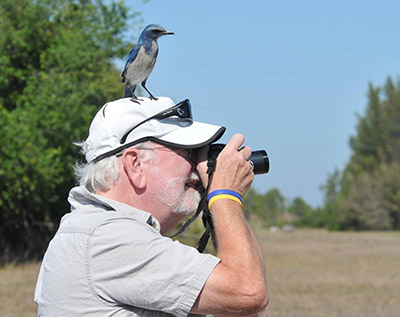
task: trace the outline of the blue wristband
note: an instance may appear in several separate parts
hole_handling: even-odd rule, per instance
[[[225,189],[217,189],[219,190],[215,190],[208,194],[208,201],[213,197],[217,195],[219,195],[224,194],[233,196],[237,198],[242,202],[242,198],[241,195],[234,191]]]

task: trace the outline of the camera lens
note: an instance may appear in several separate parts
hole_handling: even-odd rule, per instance
[[[264,150],[259,150],[257,151],[253,151],[250,156],[249,161],[252,161],[254,165],[254,171],[253,169],[254,174],[264,174],[269,172],[270,166],[268,155],[266,151]],[[215,160],[220,152],[222,151],[226,144],[222,144],[218,143],[216,144],[211,144],[208,152],[209,162],[212,157]]]
[[[268,155],[266,151],[264,150],[261,150],[257,151],[253,151],[248,161],[252,161],[254,165],[254,171],[253,169],[254,174],[261,174],[268,173],[270,167]]]

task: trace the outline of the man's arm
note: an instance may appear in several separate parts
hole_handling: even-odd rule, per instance
[[[241,205],[233,200],[222,199],[214,202],[210,211],[212,213],[218,245],[217,255],[221,260],[210,275],[195,303],[191,312],[197,313],[232,316],[244,316],[254,314],[265,309],[268,299],[263,257],[258,243],[253,232],[246,222]],[[217,189],[227,189],[236,191],[243,196],[251,184],[254,178],[252,167],[248,161],[252,150],[246,147],[238,151],[244,140],[243,135],[234,135],[218,157],[215,171],[210,184],[210,192]],[[206,182],[205,163],[198,164],[198,170],[204,184]]]

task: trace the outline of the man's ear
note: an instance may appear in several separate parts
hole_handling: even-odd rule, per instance
[[[146,185],[146,179],[142,163],[138,157],[139,149],[132,148],[128,148],[123,152],[122,157],[122,162],[126,174],[131,183],[136,187],[134,188],[143,189]]]

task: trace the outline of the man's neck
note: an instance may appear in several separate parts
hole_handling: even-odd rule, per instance
[[[146,197],[146,193],[144,192],[131,194],[125,191],[122,193],[117,187],[113,187],[107,191],[103,192],[98,192],[95,194],[101,195],[108,198],[128,205],[141,210],[148,212],[157,219],[160,224],[161,229],[160,232],[163,235],[167,235],[185,216],[181,214],[172,213],[167,206],[159,204],[151,206],[149,205],[149,201],[155,201]]]

